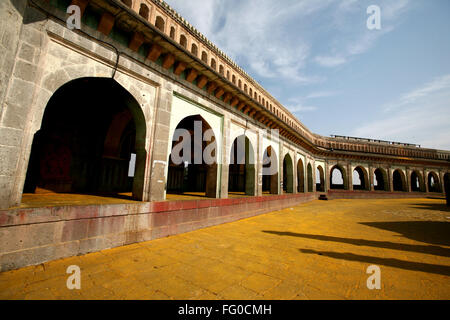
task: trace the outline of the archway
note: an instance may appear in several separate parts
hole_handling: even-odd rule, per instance
[[[428,173],[428,188],[429,192],[441,192],[441,189],[438,175],[434,172],[433,171]]]
[[[307,170],[307,178],[308,192],[313,192],[313,176],[312,167],[310,163],[308,163]]]
[[[324,182],[325,184],[324,170],[322,166],[320,165],[318,165],[316,169],[316,191],[319,192],[324,192],[325,190],[325,189]]]
[[[396,191],[406,191],[406,183],[404,173],[400,169],[396,169],[393,173],[393,190]]]
[[[338,165],[336,165],[331,168],[330,173],[330,189],[348,189],[346,181],[347,182],[345,170],[342,166]]]
[[[292,159],[289,154],[286,154],[283,160],[283,191],[287,193],[293,193],[293,163]]]
[[[416,192],[424,192],[425,190],[424,184],[423,181],[422,176],[419,171],[413,171],[411,174],[411,191]]]
[[[388,183],[387,174],[385,170],[380,168],[376,168],[374,172],[374,190],[379,191],[388,191]]]
[[[276,153],[271,146],[268,146],[265,151],[263,155],[263,170],[262,177],[263,181],[262,190],[263,193],[278,194],[278,188],[279,184],[278,179],[278,159]]]
[[[216,139],[213,131],[207,121],[201,115],[192,115],[181,120],[176,127],[172,140],[172,150],[168,161],[169,165],[166,188],[167,193],[185,194],[215,198],[217,189],[217,160]]]
[[[107,78],[80,78],[69,82],[60,87],[50,99],[45,109],[40,129],[34,136],[24,188],[24,193],[65,193],[98,194],[121,197],[127,197],[142,200],[143,196],[146,154],[145,148],[146,130],[146,122],[139,104],[130,93],[114,80]]]
[[[353,185],[353,190],[369,190],[369,186],[368,177],[366,170],[361,166],[357,166],[353,171],[353,177],[352,175],[353,181],[352,180]]]
[[[255,168],[254,149],[249,139],[244,134],[236,138],[231,147],[229,168],[228,191],[230,193],[242,193],[246,195],[255,195]]]
[[[297,163],[297,192],[305,192],[304,183],[304,167],[303,162],[300,158]]]

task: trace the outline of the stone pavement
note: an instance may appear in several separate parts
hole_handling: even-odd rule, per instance
[[[378,199],[374,200],[346,200],[316,201],[238,221],[170,237],[50,262],[17,270],[0,273],[0,299],[7,299],[450,299],[450,212],[442,199]],[[81,269],[81,290],[69,290],[66,286],[67,277],[66,270],[69,265],[78,265]],[[381,268],[381,289],[369,290],[366,285],[368,276],[366,270],[372,264]]]

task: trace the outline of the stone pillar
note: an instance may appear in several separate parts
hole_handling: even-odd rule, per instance
[[[445,183],[444,178],[445,172],[441,170],[439,172],[439,178],[440,192],[444,194],[445,194]]]
[[[150,164],[151,172],[149,192],[148,197],[149,201],[161,201],[165,199],[165,193],[167,181],[168,167],[168,150],[172,137],[169,137],[170,118],[172,105],[172,90],[169,88],[165,88],[164,84],[157,90],[157,101],[154,124],[154,135],[152,141],[152,145],[150,149],[150,157],[151,161]]]
[[[312,180],[313,180],[312,182],[313,192],[316,192],[316,170],[317,172],[316,167],[315,160],[313,160],[311,164],[312,164]]]
[[[387,168],[388,180],[388,190],[391,192],[393,192],[393,170],[389,167]]]
[[[425,168],[423,171],[423,180],[424,178],[423,182],[424,180],[425,192],[428,193],[429,191],[428,181],[427,172]]]
[[[221,170],[219,173],[221,178],[220,183],[220,193],[217,197],[224,198],[228,198],[229,169],[230,156],[226,150],[230,150],[230,145],[233,141],[230,141],[230,121],[229,116],[225,113],[223,121],[223,137],[219,137],[222,139],[222,150],[221,152],[222,156],[221,163],[219,166],[219,170]]]
[[[0,45],[1,52],[0,61],[0,122],[0,209],[6,209],[10,207],[20,205],[24,186],[34,132],[32,126],[34,114],[31,110],[35,104],[35,98],[38,90],[36,85],[42,75],[42,70],[39,64],[41,52],[45,42],[46,34],[43,30],[46,23],[46,16],[38,10],[27,5],[28,1],[23,0],[15,1],[0,1],[0,38],[3,39]],[[47,91],[39,88],[44,93],[41,95],[47,95]]]
[[[374,168],[369,164],[368,168],[368,172],[369,178],[368,176],[369,185],[369,189],[370,191],[374,191]]]
[[[261,197],[262,193],[262,183],[263,179],[262,172],[263,152],[264,154],[263,145],[263,135],[262,130],[258,130],[257,132],[256,151],[256,159],[255,157],[256,165],[256,174],[257,178],[256,189],[256,195]]]
[[[324,192],[328,192],[329,190],[329,165],[327,161],[325,161],[324,176],[324,183],[323,188],[324,186]]]
[[[297,152],[294,152],[293,163],[293,169],[292,167],[293,175],[293,194],[297,194],[298,192],[298,182],[297,165],[298,157]]]
[[[407,192],[411,192],[412,191],[411,186],[411,175],[412,171],[407,167],[408,168],[405,168],[406,179],[405,180],[406,184],[406,188]]]
[[[353,190],[353,175],[352,164],[350,163],[348,163],[346,167],[347,172],[347,176],[348,190],[354,191]]]

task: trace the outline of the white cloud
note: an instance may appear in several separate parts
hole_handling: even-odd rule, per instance
[[[316,56],[314,60],[320,65],[326,67],[334,67],[343,64],[347,61],[346,58],[339,56]]]
[[[307,29],[312,27],[305,22],[303,18],[313,15],[332,4],[332,0],[320,1],[314,0],[288,1],[281,3],[270,0],[223,1],[215,0],[204,1],[196,0],[168,0],[168,3],[176,9],[200,31],[204,34],[228,55],[238,63],[249,67],[247,71],[263,78],[279,78],[283,81],[300,84],[316,83],[322,81],[323,77],[305,74],[304,68],[310,55],[311,43],[306,39]],[[301,32],[304,25],[306,30]]]
[[[334,17],[334,22],[336,38],[334,44],[330,50],[332,54],[327,54],[317,55],[313,60],[318,64],[324,67],[335,67],[350,62],[352,56],[363,54],[372,48],[380,37],[393,31],[397,23],[398,17],[406,11],[410,0],[386,1],[382,1],[379,5],[381,9],[381,30],[367,30],[365,22],[361,19],[355,19],[360,22],[360,26],[355,29],[354,19],[348,19],[349,12],[359,16],[366,13],[365,9],[361,3],[353,0],[347,0],[340,3]]]
[[[389,103],[384,117],[369,122],[355,129],[352,135],[380,139],[419,144],[424,147],[450,150],[450,75],[444,75],[424,85],[401,96],[395,101]]]

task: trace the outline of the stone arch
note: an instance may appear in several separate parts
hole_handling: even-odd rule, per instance
[[[330,168],[330,189],[343,189],[348,190],[348,179],[346,173],[346,171],[344,167],[338,164],[335,165]],[[339,173],[335,174],[336,169]],[[339,174],[340,173],[340,177]]]
[[[170,30],[170,34],[169,35],[171,39],[175,40],[175,27],[171,26]]]
[[[407,191],[406,184],[406,180],[404,172],[400,169],[397,169],[393,171],[392,181],[393,185],[393,190],[396,191],[401,191],[405,192]]]
[[[211,60],[211,68],[215,70],[216,70],[216,61],[213,57]]]
[[[367,172],[365,168],[361,166],[358,166],[353,169],[352,181],[353,185],[353,190],[370,190],[369,179]]]
[[[324,170],[322,166],[321,165],[317,165],[316,170],[316,191],[319,192],[324,192],[325,190],[325,181]]]
[[[434,171],[430,171],[428,174],[427,178],[428,188],[429,192],[441,192],[441,189],[439,177]]]
[[[255,185],[256,177],[254,149],[250,140],[245,134],[237,136],[233,141],[230,152],[228,192],[242,192],[251,196],[255,195]]]
[[[297,163],[297,192],[301,192],[301,193],[305,192],[304,183],[304,165],[302,159],[300,158]]]
[[[311,163],[308,163],[307,168],[307,186],[308,192],[313,192],[313,175]]]
[[[182,34],[181,36],[180,34],[180,45],[185,48],[187,48],[187,40],[186,36]]]
[[[374,190],[379,191],[389,191],[389,187],[387,175],[386,170],[385,170],[382,168],[376,168],[374,171]]]
[[[155,20],[155,27],[160,30],[160,31],[165,32],[165,23],[164,19],[160,16],[157,16]]]
[[[283,160],[283,191],[287,193],[293,193],[293,162],[291,156],[287,152]]]
[[[410,179],[411,191],[416,192],[425,192],[425,187],[423,177],[419,170],[413,170],[411,173]]]
[[[138,101],[114,79],[106,78],[85,77],[72,80],[59,87],[50,98],[44,108],[42,120],[39,124],[39,130],[35,133],[31,149],[26,179],[24,186],[24,192],[46,193],[50,192],[93,193],[106,193],[114,195],[118,192],[129,192],[133,199],[144,200],[144,186],[146,166],[146,142],[147,128],[144,114]],[[84,92],[83,96],[78,94]]]
[[[206,120],[201,115],[197,114],[188,116],[179,121],[173,134],[172,140],[172,147],[168,161],[168,171],[166,185],[167,193],[190,194],[215,198],[217,193],[217,172],[218,168],[217,163],[218,152],[216,138],[214,131]],[[207,159],[203,156],[209,149],[214,151],[211,153],[212,159]],[[201,131],[201,138],[198,142],[193,135],[196,131]],[[210,141],[205,141],[204,136],[210,136]]]
[[[278,194],[278,188],[279,184],[278,175],[278,158],[276,152],[272,146],[268,146],[265,150],[263,154],[262,183],[262,189],[263,193]]]
[[[224,69],[223,65],[219,65],[219,74],[224,75]]]
[[[201,59],[204,63],[208,64],[208,56],[206,52],[207,51],[202,51]]]
[[[195,56],[197,57],[198,55],[198,48],[196,44],[194,43],[192,43],[191,48],[191,53]]]
[[[141,3],[140,6],[139,11],[139,15],[143,17],[144,19],[148,20],[149,18],[149,10],[148,6],[143,3]]]

